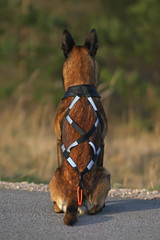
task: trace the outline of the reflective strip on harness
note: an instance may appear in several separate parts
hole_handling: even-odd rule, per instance
[[[69,109],[73,109],[72,108],[79,99],[81,97],[77,96],[73,99],[73,100],[69,107]]]
[[[92,98],[90,97],[88,97],[88,99],[94,110],[97,111],[97,107],[96,107]]]
[[[69,163],[73,168],[77,167],[77,166],[74,161],[73,161],[71,157],[67,158],[67,160]]]
[[[92,159],[89,164],[88,163],[87,167],[89,171],[92,167],[94,163],[94,161]]]
[[[94,156],[96,153],[96,149],[94,144],[90,141],[88,142],[92,148],[94,152]]]
[[[62,152],[66,151],[65,150],[65,147],[63,143],[61,146]]]
[[[97,151],[97,155],[99,155],[101,150],[101,147],[99,147]]]
[[[72,124],[73,120],[71,119],[69,115],[66,117],[66,118],[69,123]]]
[[[68,148],[67,151],[70,152],[71,148],[72,148],[78,145],[78,142],[77,141],[73,142]]]
[[[97,127],[99,122],[99,121],[98,117],[95,123],[95,127]]]

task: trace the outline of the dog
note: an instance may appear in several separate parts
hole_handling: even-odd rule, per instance
[[[107,119],[98,93],[96,89],[98,82],[99,69],[95,57],[98,47],[98,37],[95,29],[92,29],[88,35],[83,46],[76,46],[71,34],[66,29],[63,31],[62,44],[62,48],[65,58],[62,72],[64,88],[66,92],[63,98],[55,120],[54,128],[57,138],[57,147],[58,167],[49,185],[50,194],[51,200],[54,204],[54,209],[56,213],[65,212],[64,221],[65,225],[73,225],[78,219],[78,214],[94,214],[100,211],[105,205],[105,200],[110,189],[110,174],[108,170],[103,167],[104,142],[104,138],[107,132]]]

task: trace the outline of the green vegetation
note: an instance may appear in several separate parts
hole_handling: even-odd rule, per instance
[[[125,104],[122,113],[126,121],[134,120],[137,127],[137,121],[142,121],[142,125],[152,131],[160,115],[159,105],[160,87],[160,67],[159,69],[160,55],[159,45],[160,39],[159,15],[160,9],[160,4],[158,0],[152,0],[106,1],[100,0],[86,1],[82,0],[64,1],[50,1],[16,0],[10,1],[0,0],[0,67],[1,73],[0,80],[1,86],[0,93],[0,97],[7,99],[13,96],[18,85],[29,82],[36,70],[37,74],[33,78],[31,82],[29,91],[34,99],[39,101],[47,96],[51,96],[53,104],[57,105],[61,98],[62,94],[61,71],[63,60],[63,55],[60,49],[62,32],[63,28],[68,28],[72,33],[78,44],[83,44],[83,40],[91,28],[96,28],[99,39],[99,51],[97,57],[101,68],[100,81],[105,83],[106,88],[112,87],[113,92],[117,94],[122,104]],[[118,70],[119,73],[114,81],[110,81]]]
[[[64,92],[61,77],[62,66],[64,59],[61,49],[61,41],[63,29],[67,28],[72,34],[77,44],[82,45],[89,31],[94,27],[97,31],[99,42],[99,49],[96,57],[100,67],[100,88],[105,109],[108,115],[110,129],[114,129],[117,125],[121,128],[122,125],[127,126],[124,131],[120,133],[121,137],[126,132],[126,128],[132,133],[138,133],[143,130],[157,137],[160,133],[160,69],[159,65],[160,61],[160,27],[159,20],[160,4],[159,0],[125,0],[121,1],[117,0],[112,1],[98,0],[61,0],[57,1],[53,0],[41,0],[37,1],[31,0],[0,0],[0,99],[1,125],[5,128],[5,124],[11,120],[11,113],[17,117],[22,129],[22,133],[26,128],[33,129],[31,137],[33,138],[35,126],[37,126],[45,131],[47,124],[50,124],[50,116],[49,110],[53,109],[54,113]],[[6,147],[4,143],[0,145],[3,149],[3,163],[6,155],[9,160],[9,153],[6,153],[4,149],[8,147],[6,138]],[[12,124],[8,133],[8,136],[14,132],[17,137],[17,132],[16,127]],[[8,130],[2,131],[5,137]],[[157,152],[156,159],[160,158],[159,152]],[[15,125],[19,128],[19,126],[12,120]],[[35,161],[35,156],[30,157]],[[14,174],[18,174],[17,168]],[[46,110],[48,115],[45,118]],[[39,128],[35,130],[39,133]],[[40,178],[44,174],[39,174]],[[156,185],[156,181],[152,185]],[[48,179],[46,174],[45,179]]]

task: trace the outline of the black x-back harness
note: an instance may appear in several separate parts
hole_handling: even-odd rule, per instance
[[[93,134],[97,127],[100,122],[101,126],[101,130],[103,127],[103,123],[101,117],[95,104],[92,98],[93,97],[100,98],[100,96],[97,92],[96,88],[94,86],[88,85],[78,85],[70,87],[69,87],[64,96],[62,100],[69,97],[75,97],[69,106],[69,107],[66,113],[63,121],[67,120],[68,122],[81,136],[75,141],[66,149],[66,148],[62,142],[61,146],[62,152],[65,158],[70,165],[78,172],[79,176],[79,185],[77,189],[78,204],[82,206],[82,194],[83,196],[82,189],[82,176],[92,169],[90,168],[92,168],[100,153],[101,149],[100,145],[97,150],[94,144],[94,143],[89,140],[90,136]],[[69,114],[71,110],[75,105],[76,103],[81,97],[86,97],[94,110],[96,112],[97,118],[94,124],[88,132],[86,132],[71,118]],[[70,156],[70,152],[72,148],[76,147],[76,146],[84,141],[88,142],[88,144],[92,147],[93,151],[93,157],[85,169],[81,172],[79,170],[77,166],[73,160]]]

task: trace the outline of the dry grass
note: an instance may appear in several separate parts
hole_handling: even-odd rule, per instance
[[[145,187],[150,189],[159,188],[160,184],[160,136],[156,136],[156,135],[152,133],[142,132],[138,134],[134,135],[130,135],[126,134],[126,135],[121,134],[116,136],[116,129],[115,131],[115,135],[111,137],[108,136],[106,140],[105,155],[105,164],[107,161],[107,165],[111,172],[113,185],[118,187],[118,186],[130,188],[141,188]]]
[[[25,179],[34,181],[38,178],[38,181],[48,182],[51,178],[57,166],[56,159],[56,140],[53,129],[55,113],[52,104],[33,104],[31,100],[24,98],[26,99],[21,99],[15,104],[7,104],[5,108],[1,108],[0,129],[0,173],[1,179],[7,179],[16,181],[20,181]],[[112,177],[112,183],[114,187],[125,187],[140,188],[144,187],[149,188],[154,188],[160,185],[160,166],[159,162],[160,158],[160,136],[143,132],[135,135],[126,133],[126,126],[122,130],[120,127],[112,131],[112,126],[105,140],[105,150],[104,165],[110,170]]]
[[[51,177],[56,167],[56,141],[53,129],[54,123],[54,118],[55,114],[52,105],[35,105],[33,106],[32,102],[27,102],[27,104],[30,110],[25,110],[26,101],[20,101],[13,108],[13,104],[4,109],[1,113],[1,119],[0,123],[1,127],[0,138],[1,139],[0,144],[1,151],[0,152],[0,172],[1,178],[13,178],[15,181],[25,179],[25,177],[32,178],[36,178],[48,181]]]

